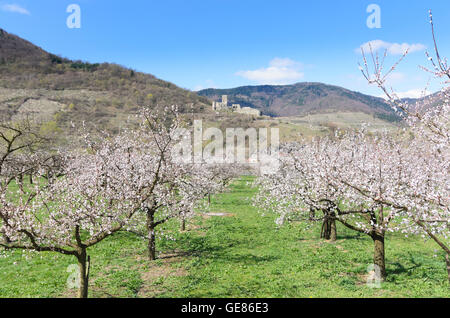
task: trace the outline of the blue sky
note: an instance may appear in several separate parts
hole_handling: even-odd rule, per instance
[[[0,27],[24,38],[51,52],[65,57],[93,62],[113,62],[141,71],[147,72],[185,88],[193,90],[210,87],[223,88],[270,83],[284,84],[304,81],[328,83],[374,95],[381,95],[377,87],[369,87],[360,74],[357,64],[362,58],[356,49],[364,43],[377,40],[378,47],[388,48],[390,53],[387,64],[394,62],[400,49],[406,45],[411,47],[412,51],[393,76],[389,83],[401,93],[413,96],[423,90],[431,76],[419,69],[418,65],[428,65],[424,53],[425,48],[433,49],[427,10],[433,10],[441,54],[450,56],[450,9],[450,0],[401,0],[389,1],[373,0],[369,1],[355,0],[338,1],[318,0],[313,1],[293,0],[264,1],[244,0],[138,0],[122,1],[88,0],[0,0]],[[68,4],[79,4],[81,11],[81,29],[71,29],[66,26]],[[381,28],[368,28],[366,22],[369,15],[365,9],[371,4],[377,4],[381,10]],[[432,81],[429,90],[437,90],[440,84]]]

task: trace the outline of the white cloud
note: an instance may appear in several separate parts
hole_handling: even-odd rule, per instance
[[[3,11],[17,13],[27,15],[31,15],[31,13],[26,9],[16,4],[5,4],[0,6],[0,9]]]
[[[431,94],[428,90],[420,89],[411,89],[411,90],[400,92],[395,92],[398,98],[421,98]],[[386,98],[386,96],[385,95],[381,95],[378,97]]]
[[[380,40],[374,40],[365,43],[355,50],[357,53],[361,53],[361,49],[363,49],[365,53],[370,52],[370,46],[374,52],[380,50],[387,50],[388,53],[392,55],[402,55],[407,49],[409,53],[411,53],[424,50],[426,47],[425,45],[418,43],[413,44],[405,43],[400,44],[398,43],[393,43],[387,42]]]
[[[400,84],[407,82],[411,83],[411,78],[407,78],[409,77],[405,74],[400,72],[393,72],[388,75],[385,85],[388,87],[397,86]]]
[[[275,58],[271,60],[268,67],[255,70],[240,71],[235,74],[241,76],[252,81],[254,81],[260,84],[276,84],[280,85],[285,84],[290,84],[299,80],[304,77],[304,73],[301,72],[302,64],[298,62],[292,60],[288,58]]]
[[[393,72],[395,73],[391,73],[388,78],[390,81],[399,82],[403,82],[401,81],[405,80],[406,76],[404,73],[398,72]]]
[[[191,90],[195,92],[205,89],[205,87],[201,85],[197,85]]]

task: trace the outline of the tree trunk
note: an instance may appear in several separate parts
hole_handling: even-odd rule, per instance
[[[149,260],[151,261],[156,260],[156,244],[155,237],[156,239],[155,231],[154,216],[153,212],[149,211],[147,213],[147,219],[148,239],[148,246]]]
[[[320,238],[322,238],[326,240],[329,240],[331,235],[331,229],[330,222],[328,218],[329,217],[325,217],[323,221],[321,230],[321,234]]]
[[[212,194],[208,193],[208,207],[211,203],[211,195]]]
[[[87,253],[86,248],[81,248],[80,252],[77,256],[79,268],[79,273],[80,281],[78,293],[78,297],[81,298],[88,298],[89,275],[90,269],[90,257],[87,256]]]
[[[186,221],[184,217],[182,217],[181,224],[181,231],[185,231],[186,229]]]
[[[322,225],[321,234],[321,238],[335,242],[337,238],[337,236],[335,214],[329,210],[325,210],[324,213],[324,219]],[[310,209],[310,218],[313,218],[312,214],[314,213],[314,209]]]
[[[450,283],[450,258],[449,254],[446,254],[446,262],[448,275],[449,285]]]
[[[310,207],[309,220],[312,221],[314,220],[315,216],[315,209],[312,207]]]
[[[333,218],[330,223],[330,239],[333,243],[334,242],[337,240],[337,233],[336,224],[336,220]]]
[[[23,173],[20,173],[18,177],[18,184],[20,189],[22,193],[24,193],[23,180]]]
[[[149,231],[149,240],[148,244],[149,254],[149,258],[151,261],[156,260],[156,250],[155,233],[155,229],[153,228],[152,227]]]
[[[376,232],[372,234],[372,238],[374,242],[374,258],[375,272],[380,281],[384,281],[387,275],[386,273],[385,260],[385,252],[384,237],[384,233],[378,233]]]

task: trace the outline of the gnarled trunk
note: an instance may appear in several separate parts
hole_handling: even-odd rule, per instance
[[[332,217],[326,216],[323,221],[321,231],[321,235],[320,237],[327,240],[336,241],[337,237],[336,225],[336,221],[334,217]]]
[[[77,256],[78,263],[79,267],[79,275],[80,281],[78,293],[78,297],[81,298],[88,298],[89,275],[90,269],[90,257],[87,256],[87,252],[85,247],[81,248]]]
[[[331,221],[330,228],[331,226],[330,235],[330,239],[333,243],[334,242],[337,240],[337,233],[336,224],[336,220],[333,218]]]
[[[375,272],[378,278],[382,281],[384,281],[387,275],[386,273],[385,260],[385,252],[384,237],[384,233],[382,233],[374,232],[371,236],[374,242],[374,258]]]
[[[147,211],[147,220],[148,240],[148,248],[149,260],[151,261],[156,260],[156,237],[155,230],[154,217],[154,213],[151,211]]]
[[[330,223],[328,218],[324,218],[321,229],[321,233],[320,238],[322,238],[328,240],[330,239],[331,232],[331,228]]]
[[[314,220],[315,216],[315,209],[312,207],[310,207],[309,216],[309,220],[312,221]]]
[[[449,254],[446,254],[446,263],[447,267],[448,277],[449,285],[450,283],[450,258]]]

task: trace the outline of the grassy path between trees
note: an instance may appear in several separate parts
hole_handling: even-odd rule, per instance
[[[213,196],[208,215],[200,214],[188,223],[187,231],[173,235],[175,240],[156,242],[160,253],[158,260],[151,263],[147,260],[145,241],[128,233],[120,233],[108,239],[89,251],[92,259],[90,290],[90,297],[420,297],[450,297],[443,253],[431,242],[425,242],[419,237],[405,238],[400,235],[387,235],[386,247],[388,279],[379,289],[366,286],[367,268],[371,262],[373,245],[371,239],[338,225],[338,239],[336,243],[330,243],[319,239],[319,227],[307,228],[302,224],[290,224],[278,229],[275,224],[273,215],[261,216],[251,204],[251,197],[256,191],[249,186],[252,178],[244,177],[234,183],[228,193]],[[75,259],[51,253],[35,253],[15,251],[1,252],[0,253],[0,297],[76,297],[76,290],[67,288],[67,281],[71,271],[70,265],[75,263]],[[165,226],[166,234],[180,225],[174,221]]]

